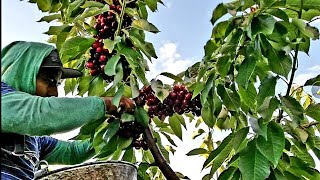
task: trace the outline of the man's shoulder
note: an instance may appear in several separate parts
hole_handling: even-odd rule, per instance
[[[1,82],[1,95],[3,95],[7,94],[11,92],[15,92],[15,89],[13,88],[9,85],[3,82]]]

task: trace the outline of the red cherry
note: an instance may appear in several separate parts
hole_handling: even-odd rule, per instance
[[[99,47],[99,42],[95,42],[92,44],[92,48],[94,48],[95,49]]]
[[[175,85],[173,88],[173,90],[177,92],[181,90],[180,89],[179,85]]]
[[[174,92],[170,92],[169,96],[172,98],[175,98],[177,94]]]
[[[97,53],[101,53],[103,49],[102,47],[98,47],[96,50]]]
[[[101,55],[99,59],[99,62],[103,63],[106,62],[106,55]]]
[[[94,76],[98,74],[98,70],[96,69],[91,69],[90,72],[91,75]]]
[[[111,6],[110,4],[110,9],[113,10],[117,7],[113,4]]]
[[[94,63],[92,62],[87,62],[86,65],[86,67],[92,69],[94,67]]]
[[[186,100],[191,100],[192,96],[192,94],[191,93],[187,93],[185,97]]]

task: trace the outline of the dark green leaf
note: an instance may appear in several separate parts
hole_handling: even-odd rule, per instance
[[[239,93],[241,100],[243,100],[246,105],[251,108],[252,108],[253,110],[256,105],[256,101],[257,95],[256,88],[255,88],[253,83],[249,83],[247,89],[245,89],[241,86],[239,86]]]
[[[230,110],[234,111],[238,110],[241,105],[240,104],[240,98],[237,92],[235,92],[232,90],[221,85],[218,85],[217,90],[217,91],[223,102],[226,107]]]
[[[121,160],[124,161],[130,162],[134,162],[134,153],[133,148],[129,148],[131,149],[126,150]]]
[[[117,54],[117,55],[112,56],[107,62],[104,69],[104,73],[109,76],[112,76],[116,74],[116,67],[120,59],[120,55]]]
[[[176,136],[180,138],[182,141],[182,132],[181,123],[179,119],[178,120],[177,116],[173,116],[169,117],[169,123],[171,128]]]
[[[275,92],[275,88],[277,80],[277,78],[272,76],[271,76],[262,80],[261,85],[259,87],[259,92],[257,96],[257,104],[256,109],[258,109],[260,107],[267,97],[272,96],[274,96]]]
[[[297,100],[291,97],[283,96],[285,97],[280,97],[281,101],[281,104],[285,107],[283,107],[284,109],[288,114],[293,121],[299,124],[301,123],[299,122],[303,122],[304,118],[303,114],[304,110],[303,108]]]
[[[239,130],[236,132],[232,141],[233,147],[233,148],[236,152],[238,150],[240,146],[246,138],[249,131],[249,127],[244,127],[246,128],[243,128]]]
[[[256,62],[258,59],[258,53],[257,53],[252,45],[250,46],[251,45],[247,46],[246,45],[246,49],[245,58],[241,65],[240,65],[238,74],[236,78],[237,83],[242,86],[246,89],[250,80],[251,77],[254,71],[256,66]]]
[[[238,168],[236,168],[232,166],[230,167],[229,168],[225,170],[219,175],[218,180],[230,180],[233,176],[233,175],[237,169]]]
[[[130,78],[130,83],[132,98],[136,98],[140,94],[137,80],[136,80],[135,76],[131,75]]]
[[[36,21],[39,22],[43,22],[44,21],[49,23],[50,22],[57,19],[61,18],[61,14],[52,14],[50,15],[42,17],[40,20]]]
[[[163,132],[162,133],[170,143],[171,145],[172,143],[172,145],[177,147],[177,146],[173,140],[170,136],[170,135],[167,134]]]
[[[112,123],[108,124],[107,128],[103,136],[104,141],[107,143],[109,142],[112,137],[116,134],[120,127],[120,121],[118,120],[114,120]]]
[[[290,57],[291,56],[286,55],[284,51],[278,51],[271,47],[268,52],[268,60],[270,69],[275,73],[281,75],[285,77],[287,77],[292,67],[292,61]]]
[[[266,12],[274,16],[283,20],[287,22],[289,21],[289,17],[288,16],[283,10],[279,9],[267,9]]]
[[[268,128],[267,137],[268,137],[267,142],[264,138],[260,137],[257,140],[257,147],[261,153],[262,154],[270,161],[273,163],[274,167],[276,167],[279,161],[284,149],[285,145],[285,139],[284,132],[281,126],[275,122],[271,121],[268,126]]]
[[[199,95],[204,88],[205,84],[201,82],[196,83],[196,84],[195,88],[196,87],[193,91],[192,94],[193,92],[192,99],[193,99],[198,95]]]
[[[176,81],[177,82],[182,82],[183,81],[182,78],[179,77],[171,73],[167,72],[163,72],[159,75],[162,75],[170,78]]]
[[[274,26],[276,22],[276,21],[273,16],[267,15],[260,15],[258,16],[253,18],[253,19],[251,23],[252,35],[255,35],[259,33],[267,34],[271,34],[273,32]]]
[[[270,173],[270,169],[268,161],[259,151],[256,147],[256,140],[252,140],[252,141],[248,143],[247,147],[245,149],[241,154],[240,152],[239,168],[241,172],[243,179],[254,180],[259,180],[264,179],[268,177]]]
[[[306,110],[305,111],[306,115],[307,115],[311,117],[315,120],[320,122],[320,103],[316,103],[318,104],[310,104]]]
[[[69,32],[71,29],[73,27],[66,24],[58,26],[50,26],[48,31],[43,34],[52,35],[57,35],[61,32],[65,32],[65,31]]]
[[[202,104],[206,102],[207,100],[208,95],[210,91],[214,85],[215,81],[214,82],[216,75],[215,77],[215,73],[213,72],[212,72],[207,80],[203,90],[202,89],[201,98],[201,102]]]
[[[138,29],[144,30],[147,31],[154,33],[156,33],[160,32],[153,24],[148,22],[147,20],[141,19],[137,19],[139,20],[135,20],[132,22],[132,26]]]
[[[213,128],[214,124],[215,126],[216,118],[213,113],[214,111],[214,106],[213,108],[211,104],[208,100],[207,103],[206,101],[204,105],[203,103],[203,106],[201,110],[201,115],[203,120],[208,127]]]
[[[219,3],[221,4],[218,4],[216,8],[213,11],[212,17],[211,20],[212,25],[214,25],[216,21],[226,14],[227,14],[228,10],[223,3]]]
[[[136,120],[145,127],[147,127],[149,123],[149,118],[148,114],[144,108],[142,107],[136,107],[134,115]]]
[[[188,152],[186,155],[189,156],[202,154],[206,154],[209,152],[205,149],[201,148],[198,148],[194,149]]]
[[[231,143],[234,136],[234,134],[230,134],[230,135],[226,137],[218,147],[213,151],[210,154],[206,161],[205,162],[204,161],[203,168],[210,166],[208,165],[212,165],[212,167],[210,171],[210,174],[214,174],[216,171],[222,164],[228,156],[232,150],[233,148],[233,144]]]
[[[222,79],[223,78],[227,75],[227,74],[229,70],[231,65],[231,61],[229,56],[223,56],[219,58],[218,59],[216,63],[216,68]]]

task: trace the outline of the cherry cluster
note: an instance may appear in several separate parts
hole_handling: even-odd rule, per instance
[[[192,99],[192,93],[188,91],[184,85],[180,85],[176,84],[173,88],[168,97],[164,99],[163,103],[155,96],[154,92],[151,87],[152,86],[147,86],[140,90],[139,96],[134,99],[135,103],[139,106],[144,106],[145,104],[149,107],[148,109],[148,113],[151,118],[157,116],[163,120],[167,116],[172,116],[175,112],[181,115],[185,113],[191,112],[195,115],[200,116],[201,114],[201,110],[202,106],[200,101],[200,97],[199,95]]]
[[[128,138],[132,137],[133,139],[132,143],[131,145],[137,149],[144,148],[142,149],[147,150],[148,149],[146,141],[145,141],[143,136],[144,128],[140,123],[136,121],[122,122],[120,120],[120,127],[117,133],[120,136],[126,138]],[[110,123],[115,120],[115,118],[111,116],[108,120],[109,124]]]
[[[114,40],[114,35],[118,27],[118,22],[116,18],[117,14],[120,15],[121,11],[123,10],[119,0],[113,0],[113,4],[109,4],[110,10],[99,15],[95,16],[96,20],[96,25],[95,23],[94,27],[98,33],[94,36],[96,40],[92,45],[92,47],[90,50],[90,57],[86,64],[86,66],[89,70],[90,75],[95,76],[101,75],[103,79],[108,82],[112,82],[115,76],[107,76],[104,72],[104,68],[107,62],[116,52],[110,52],[106,49],[104,47],[103,39],[109,39]],[[123,79],[126,82],[131,72],[131,67],[130,69],[129,64],[126,60],[124,56],[121,56],[120,61],[118,61],[122,64],[123,72],[124,72]],[[130,26],[133,20],[126,14],[124,14],[121,28],[126,28]],[[129,3],[128,2],[127,6],[134,7],[136,3],[133,1]],[[105,0],[95,0],[100,3],[106,4]],[[120,35],[123,35],[123,32],[121,30]]]

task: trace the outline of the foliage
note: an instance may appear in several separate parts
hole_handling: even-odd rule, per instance
[[[213,11],[211,22],[213,26],[212,35],[204,47],[204,58],[185,71],[176,75],[164,72],[160,74],[172,78],[176,83],[185,84],[189,91],[193,92],[193,98],[200,94],[202,107],[201,116],[197,117],[189,113],[182,116],[177,114],[162,121],[155,116],[150,123],[159,148],[169,163],[169,152],[174,153],[175,143],[171,137],[178,137],[183,140],[182,128],[186,126],[185,117],[197,122],[195,127],[198,134],[194,138],[205,137],[201,146],[190,150],[188,156],[200,155],[206,158],[202,168],[210,168],[210,173],[202,178],[209,179],[218,174],[220,179],[320,179],[319,171],[315,167],[315,162],[310,153],[314,153],[318,160],[320,156],[320,139],[319,135],[320,104],[315,101],[312,96],[304,91],[304,87],[318,82],[319,76],[309,80],[304,86],[293,86],[293,79],[298,66],[298,53],[309,53],[310,41],[319,39],[319,30],[309,23],[320,16],[320,1],[316,0],[236,0],[229,3],[221,3]],[[148,9],[154,12],[161,0],[136,0],[136,8],[126,8],[125,12],[136,21],[127,29],[122,29],[123,35],[117,40],[108,42],[108,48],[114,49],[118,55],[125,56],[132,70],[129,84],[115,79],[113,83],[107,83],[100,78],[90,76],[84,64],[88,57],[93,34],[93,17],[109,10],[109,5],[102,5],[94,1],[76,0],[52,0],[44,2],[33,0],[43,12],[49,12],[49,16],[44,16],[40,21],[50,22],[54,20],[61,22],[61,26],[51,26],[46,33],[51,36],[49,42],[54,43],[58,49],[65,65],[83,71],[86,75],[76,80],[66,80],[65,85],[65,93],[76,92],[81,96],[87,93],[91,96],[124,95],[133,98],[137,97],[139,86],[150,84],[145,77],[145,71],[148,70],[147,61],[157,57],[152,44],[145,41],[145,31],[157,33],[158,29],[148,21]],[[154,159],[149,150],[136,150],[130,145],[132,140],[119,137],[116,133],[120,124],[99,121],[82,127],[78,139],[91,138],[97,154],[96,158],[109,159],[117,159],[133,162],[140,162],[139,171],[139,179],[147,179],[164,178],[162,173],[154,166]],[[227,130],[231,132],[222,142],[215,142],[212,134],[216,129]],[[148,121],[147,112],[140,107],[135,113],[135,118],[129,118],[129,122],[136,118],[145,125]],[[287,83],[286,91],[279,94],[274,93],[279,81]],[[171,144],[170,148],[165,148],[161,143],[161,139],[167,139]],[[129,49],[125,38],[129,38],[136,50]],[[115,74],[120,73],[113,63],[109,70]],[[160,87],[165,91],[171,90],[170,84]],[[200,129],[199,124],[204,124],[208,129]],[[139,160],[137,153],[143,157]],[[165,98],[159,95],[159,99]]]

